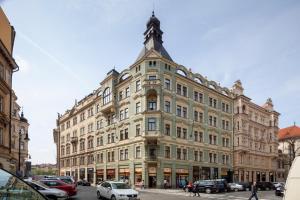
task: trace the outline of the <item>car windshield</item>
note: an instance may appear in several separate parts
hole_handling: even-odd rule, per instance
[[[72,184],[73,183],[71,179],[65,178],[60,178],[60,180],[68,184]]]
[[[35,184],[39,186],[44,188],[49,189],[50,187],[41,182],[32,182]]]
[[[129,185],[128,185],[124,183],[113,183],[111,184],[113,189],[130,189]]]

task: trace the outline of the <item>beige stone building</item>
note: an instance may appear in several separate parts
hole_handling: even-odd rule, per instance
[[[266,103],[262,106],[260,106],[252,102],[250,98],[244,95],[241,81],[237,81],[234,85],[232,91],[236,96],[234,100],[234,148],[233,146],[234,156],[233,162],[234,170],[234,181],[247,181],[251,182],[256,181],[276,181],[277,177],[278,157],[278,140],[277,136],[278,132],[278,121],[279,113],[274,110],[273,104],[271,99],[268,99]]]
[[[12,154],[11,143],[11,112],[13,91],[12,88],[12,76],[13,72],[17,71],[18,67],[13,57],[13,50],[15,35],[14,28],[10,24],[6,16],[1,7],[0,8],[0,168],[4,168],[10,171],[14,171],[14,166]]]
[[[111,70],[98,88],[90,94],[75,104],[62,115],[58,114],[57,125],[53,132],[54,140],[57,146],[57,162],[60,175],[72,175],[78,179],[86,179],[90,182],[94,183],[100,180],[116,179],[114,180],[128,179],[131,185],[139,185],[143,179],[147,187],[161,187],[163,181],[167,180],[170,187],[179,187],[186,180],[192,180],[212,178],[231,178],[232,172],[233,99],[233,95],[230,90],[204,77],[198,73],[194,73],[183,66],[174,62],[162,44],[162,32],[160,28],[160,22],[153,14],[147,23],[144,46],[136,61],[126,69],[121,72]]]

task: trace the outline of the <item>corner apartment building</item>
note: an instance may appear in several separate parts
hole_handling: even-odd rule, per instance
[[[145,35],[144,47],[133,65],[121,72],[112,69],[102,82],[100,87],[83,99],[78,102],[63,114],[58,116],[57,125],[53,132],[54,140],[57,146],[57,161],[60,175],[72,175],[76,178],[85,179],[94,183],[99,180],[116,179],[128,179],[131,184],[139,185],[143,179],[147,187],[160,187],[166,179],[171,187],[177,187],[185,180],[191,180],[213,178],[230,178],[232,174],[233,122],[233,95],[230,90],[174,62],[164,47],[162,39],[163,33],[160,28],[160,22],[153,13],[148,22]]]
[[[13,92],[12,87],[12,76],[13,72],[17,71],[18,67],[13,57],[13,50],[15,35],[14,28],[10,24],[6,16],[1,7],[0,8],[0,168],[3,168],[9,171],[15,172],[14,168],[11,146],[11,118],[12,96]]]
[[[262,107],[252,102],[250,98],[244,95],[244,90],[241,81],[237,80],[233,86],[232,91],[235,95],[234,104],[234,155],[233,163],[234,169],[234,181],[240,181],[251,182],[268,181],[273,182],[277,180],[278,156],[278,145],[279,145],[277,136],[278,132],[278,121],[279,113],[274,110],[274,106],[270,97]]]

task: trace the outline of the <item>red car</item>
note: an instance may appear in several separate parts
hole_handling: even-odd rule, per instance
[[[67,192],[68,194],[68,196],[73,196],[77,194],[77,190],[75,185],[73,184],[68,184],[60,180],[53,180],[55,179],[49,180],[44,179],[39,182],[41,182],[50,187],[51,188],[56,188]]]

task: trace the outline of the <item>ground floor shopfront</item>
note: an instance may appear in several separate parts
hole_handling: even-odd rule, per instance
[[[275,170],[266,170],[260,169],[262,170],[256,169],[244,169],[240,168],[238,169],[234,169],[234,181],[241,182],[276,182],[277,180],[277,174]]]
[[[232,171],[230,167],[212,166],[198,165],[175,163],[153,163],[128,163],[120,164],[122,163],[114,164],[98,164],[93,167],[80,167],[61,169],[61,175],[69,175],[73,176],[77,180],[84,179],[93,184],[97,183],[104,180],[112,180],[125,181],[132,185],[136,187],[141,187],[144,182],[145,187],[154,188],[160,188],[164,187],[164,182],[166,182],[165,186],[169,188],[176,188],[183,187],[186,183],[195,181],[201,179],[207,179],[224,178],[230,180],[232,179],[230,171]]]

